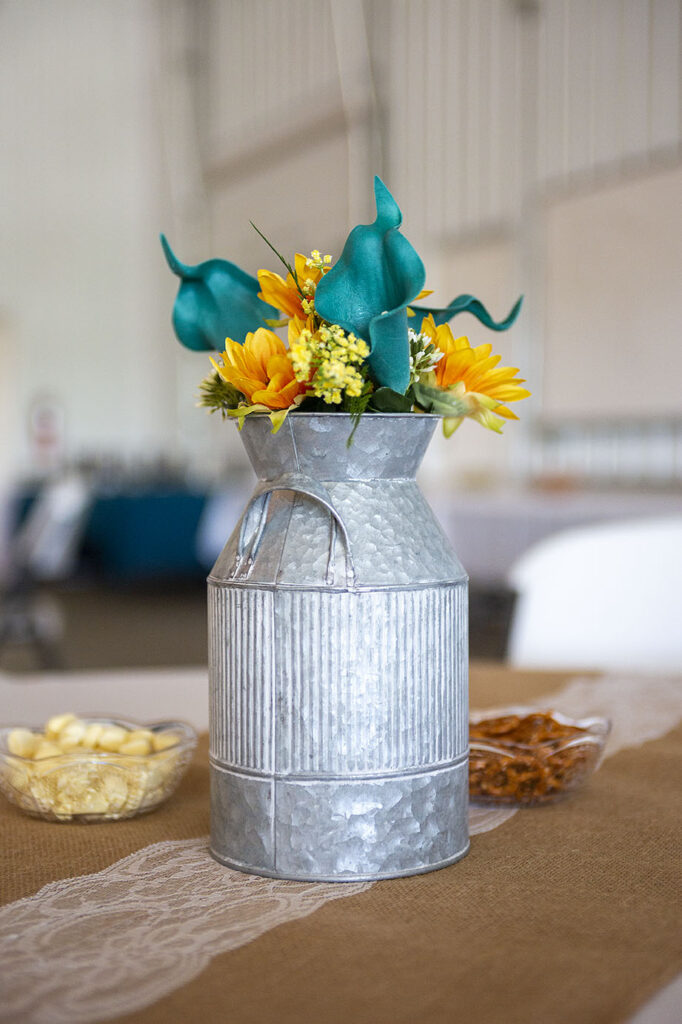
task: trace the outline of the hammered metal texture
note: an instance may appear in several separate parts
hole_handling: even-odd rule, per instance
[[[326,490],[348,532],[358,587],[407,586],[466,580],[466,575],[415,481],[410,479],[342,482],[326,481]],[[278,490],[271,496],[256,559],[248,575],[249,584],[305,587],[323,584],[334,536],[334,525],[326,508],[309,495]],[[220,584],[234,582],[234,570],[239,560],[240,521],[211,572],[210,579]],[[345,587],[346,550],[337,530],[334,558],[334,586]]]
[[[430,416],[364,416],[350,449],[345,445],[352,426],[348,416],[295,414],[273,438],[267,417],[249,417],[241,435],[261,479],[242,519],[209,576],[212,798],[212,852],[221,861],[248,870],[289,878],[372,878],[419,872],[459,859],[467,849],[467,578],[413,479],[436,422]]]
[[[250,867],[263,872],[275,872],[276,855],[275,850],[274,779],[251,778],[228,771],[221,766],[212,765],[210,775],[211,811],[211,851],[219,860],[231,859],[246,871]]]
[[[285,472],[298,471],[320,480],[414,478],[440,417],[430,415],[396,414],[366,415],[362,417],[351,445],[346,445],[353,429],[352,417],[339,413],[317,414],[299,413],[289,416],[275,436],[268,416],[251,416],[246,419],[241,434],[244,445],[257,476],[261,479],[274,479]]]
[[[380,779],[330,780],[257,779],[245,777],[214,766],[211,783],[211,853],[220,861],[240,869],[279,877],[320,880],[353,880],[376,879],[417,873],[450,864],[468,852],[468,767],[466,759],[461,763],[438,771]]]

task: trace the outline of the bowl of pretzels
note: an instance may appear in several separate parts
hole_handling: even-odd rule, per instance
[[[469,789],[471,802],[512,806],[530,806],[551,803],[568,795],[583,785],[600,765],[611,726],[609,720],[601,717],[573,719],[557,711],[514,706],[470,714],[469,727],[470,754],[469,769]]]

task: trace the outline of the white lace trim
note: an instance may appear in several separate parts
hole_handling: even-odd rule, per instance
[[[323,884],[290,882],[239,873],[220,866],[208,855],[207,836],[199,839],[154,843],[97,873],[50,883],[33,896],[13,903],[0,910],[0,955],[7,983],[0,1019],[38,1024],[74,1024],[109,1019],[146,1006],[196,977],[215,956],[247,943],[280,924],[311,914],[329,900],[352,896],[370,887],[368,883]]]
[[[590,715],[601,715],[611,719],[612,729],[607,743],[605,757],[612,756],[624,749],[640,746],[645,742],[659,738],[675,727],[682,719],[682,689],[679,679],[654,675],[644,678],[640,676],[611,675],[598,678],[576,678],[558,692],[532,702],[535,706],[550,707],[573,717],[584,717]]]
[[[119,861],[99,873],[49,883],[35,895],[0,908],[0,960],[5,978],[0,1020],[30,1024],[83,1024],[110,1019],[149,1005],[198,976],[214,956],[246,944],[277,925],[309,915],[331,899],[347,898],[371,888],[371,883],[297,883],[238,873],[216,864],[208,855],[206,838],[155,843]],[[578,717],[593,713],[609,715],[614,724],[606,755],[664,735],[682,718],[678,681],[663,678],[639,679],[609,678],[572,680],[561,692],[533,702],[536,706],[552,707]],[[514,809],[471,807],[470,824],[472,835],[491,831],[517,813]]]

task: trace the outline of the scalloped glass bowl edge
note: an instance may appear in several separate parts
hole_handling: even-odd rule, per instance
[[[122,820],[153,811],[173,794],[189,765],[197,742],[197,732],[187,723],[176,721],[137,722],[112,716],[80,715],[83,722],[122,726],[127,730],[146,729],[158,734],[167,733],[178,737],[177,743],[145,755],[99,751],[73,750],[37,760],[10,753],[8,745],[9,734],[16,728],[27,728],[37,733],[37,728],[18,724],[0,727],[0,790],[8,800],[28,815],[52,822],[94,823]]]
[[[577,719],[545,707],[512,705],[470,712],[470,724],[477,724],[484,720],[512,715],[523,716],[540,713],[549,715],[561,724],[580,729],[582,733],[547,743],[527,744],[510,744],[499,738],[487,740],[470,740],[470,799],[471,803],[511,807],[529,807],[550,804],[562,800],[583,786],[599,767],[603,759],[606,743],[611,730],[611,720],[601,716],[587,716]],[[518,783],[513,795],[502,791],[509,786],[510,773]]]

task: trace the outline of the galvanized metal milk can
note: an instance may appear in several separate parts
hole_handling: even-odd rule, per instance
[[[349,448],[352,423],[348,415],[293,413],[274,436],[267,415],[247,417],[241,436],[259,480],[247,509],[209,575],[211,853],[224,865],[279,878],[314,880],[380,879],[432,870],[460,859],[468,850],[467,577],[416,484],[415,475],[439,418],[415,414],[364,415]]]

